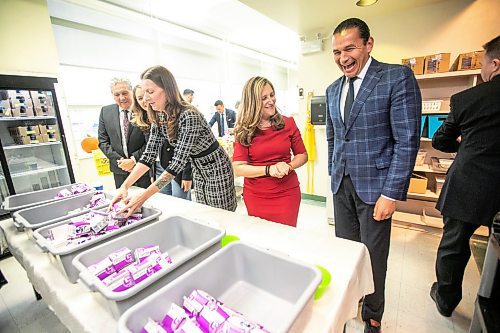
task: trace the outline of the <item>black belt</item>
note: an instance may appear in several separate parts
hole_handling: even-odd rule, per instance
[[[219,145],[219,143],[220,142],[216,141],[210,145],[207,149],[195,155],[191,155],[191,157],[192,159],[205,157],[213,152],[218,149]]]

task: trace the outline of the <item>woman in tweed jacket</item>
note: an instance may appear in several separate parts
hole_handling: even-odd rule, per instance
[[[193,179],[196,186],[194,190],[197,202],[214,207],[232,211],[236,209],[236,198],[234,184],[234,177],[230,159],[226,153],[219,145],[204,117],[195,107],[183,100],[174,77],[169,70],[161,66],[153,66],[141,74],[142,81],[141,85],[145,91],[144,98],[149,105],[148,110],[148,119],[152,121],[150,136],[144,153],[128,177],[120,188],[112,203],[125,199],[127,204],[123,211],[129,215],[136,209],[141,207],[146,200],[171,181],[176,175],[184,169],[187,162],[191,161],[193,172]],[[128,188],[155,163],[157,155],[165,139],[174,147],[174,155],[171,163],[157,180],[143,192],[133,198],[128,198]]]

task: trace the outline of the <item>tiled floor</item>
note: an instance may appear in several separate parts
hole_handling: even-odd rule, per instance
[[[392,230],[386,289],[386,307],[383,323],[383,333],[432,333],[468,332],[475,297],[479,284],[479,275],[475,262],[471,259],[466,271],[463,288],[464,298],[450,319],[440,316],[429,296],[429,288],[435,278],[434,273],[435,254],[440,238],[440,232],[434,229],[424,230],[400,224],[393,224]],[[0,268],[10,283],[0,290],[0,333],[23,332],[67,332],[67,330],[44,302],[35,300],[32,288],[21,266],[11,257],[0,261]],[[334,227],[326,223],[326,211],[324,206],[315,202],[303,201],[299,215],[298,228],[306,229],[323,234],[329,232],[334,238]],[[363,332],[363,327],[359,317],[348,322],[346,332]],[[246,213],[243,204],[238,207],[237,212]]]

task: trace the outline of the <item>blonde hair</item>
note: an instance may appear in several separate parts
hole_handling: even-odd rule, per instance
[[[262,108],[263,104],[261,95],[265,85],[269,85],[274,93],[274,87],[270,81],[263,77],[253,77],[247,81],[243,88],[241,100],[239,105],[237,118],[234,131],[235,141],[245,146],[250,146],[252,140],[255,135],[262,118]],[[284,121],[277,109],[275,113],[270,119],[273,130],[281,130],[284,126]]]
[[[167,124],[167,133],[169,140],[175,140],[177,136],[177,130],[179,115],[186,110],[191,110],[196,112],[200,112],[196,108],[184,100],[180,92],[173,74],[166,68],[162,66],[154,66],[145,70],[141,75],[141,80],[150,79],[159,87],[165,91],[166,101],[165,111],[161,111],[166,115],[166,120],[160,121],[158,114],[160,112],[155,112],[149,105],[147,112],[148,118],[150,122],[159,125]]]
[[[142,89],[142,88],[139,84],[133,87],[133,99],[132,112],[133,116],[131,122],[138,127],[141,131],[146,132],[150,130],[151,124],[151,123],[148,118],[147,111],[145,110],[137,99],[136,94],[136,90],[138,89]]]

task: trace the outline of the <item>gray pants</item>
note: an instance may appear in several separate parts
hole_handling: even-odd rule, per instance
[[[368,249],[370,256],[375,289],[374,293],[366,296],[363,301],[362,314],[362,319],[365,321],[372,319],[381,322],[384,310],[385,300],[385,282],[390,242],[391,224],[391,219],[376,222],[373,218],[374,205],[364,203],[357,195],[349,175],[345,175],[337,193],[333,195],[335,226],[335,233],[337,237],[364,243]]]

